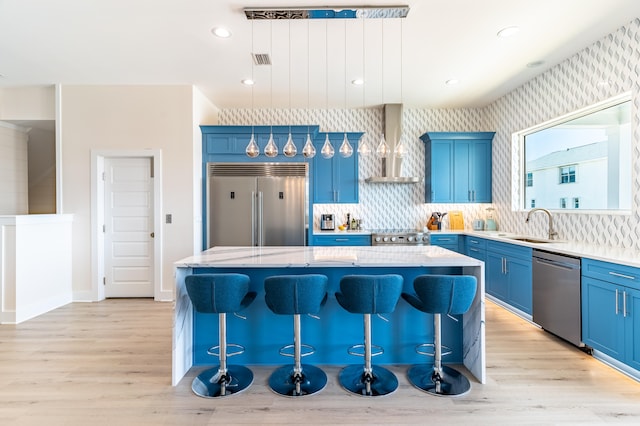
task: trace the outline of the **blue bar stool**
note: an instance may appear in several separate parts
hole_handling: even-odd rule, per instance
[[[327,377],[323,370],[314,366],[301,363],[301,358],[312,354],[316,351],[312,346],[301,344],[301,326],[300,315],[305,314],[312,316],[318,313],[327,299],[327,285],[328,279],[325,275],[313,274],[305,275],[284,275],[268,277],[264,282],[266,304],[271,311],[279,315],[293,315],[294,325],[294,343],[280,348],[280,355],[294,357],[294,364],[282,366],[274,371],[269,378],[269,386],[276,393],[284,396],[297,397],[314,394],[324,389],[327,383]],[[302,352],[303,346],[307,352]]]
[[[242,274],[229,273],[227,274],[206,274],[190,275],[185,278],[187,292],[196,311],[202,313],[209,313],[218,314],[219,318],[218,332],[219,336],[219,344],[208,349],[207,354],[219,357],[219,366],[202,372],[192,381],[192,390],[196,395],[207,398],[223,397],[241,392],[248,388],[253,381],[253,372],[246,367],[237,365],[227,365],[227,358],[244,352],[244,347],[236,344],[228,344],[226,338],[226,314],[240,311],[252,303],[256,296],[256,292],[249,291],[250,277]],[[236,352],[228,353],[228,347],[236,348]]]
[[[340,305],[350,313],[363,314],[364,318],[364,344],[358,344],[350,347],[347,352],[351,355],[364,356],[364,365],[351,365],[343,368],[339,374],[339,380],[342,386],[348,391],[361,396],[380,396],[390,394],[398,388],[398,381],[396,376],[386,368],[372,364],[372,357],[383,353],[383,348],[371,344],[371,314],[389,313],[393,312],[402,292],[403,276],[394,274],[387,275],[348,275],[343,277],[340,282],[340,292],[336,292],[336,298]],[[372,348],[376,348],[376,353],[372,352]]]
[[[432,367],[428,364],[422,364],[411,366],[407,373],[409,381],[417,388],[434,395],[443,396],[460,396],[470,391],[470,381],[460,372],[450,367],[442,365],[442,356],[451,353],[449,349],[442,345],[441,334],[441,315],[460,315],[468,311],[475,297],[477,286],[477,280],[475,276],[431,275],[422,275],[415,278],[414,283],[415,294],[402,293],[402,297],[414,307],[422,312],[433,314],[434,328],[434,344],[420,344],[416,348],[417,353],[434,357],[434,363]],[[433,352],[426,352],[427,347],[433,348]]]

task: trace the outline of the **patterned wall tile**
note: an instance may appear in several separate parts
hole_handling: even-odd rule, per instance
[[[424,146],[418,137],[429,131],[496,131],[493,146],[493,204],[424,204],[424,184],[399,185],[395,184],[366,184],[363,179],[381,173],[381,162],[374,157],[359,158],[360,200],[359,204],[330,204],[316,205],[313,213],[314,225],[318,227],[320,213],[336,213],[338,220],[344,220],[347,213],[362,220],[367,229],[422,229],[432,212],[463,211],[466,229],[471,229],[471,219],[486,218],[486,208],[495,207],[499,230],[543,236],[547,233],[546,216],[535,214],[529,224],[525,224],[526,212],[518,211],[519,174],[514,173],[520,162],[519,150],[511,142],[513,133],[627,91],[633,91],[634,114],[633,137],[633,207],[630,215],[608,214],[555,214],[554,219],[561,238],[610,246],[640,248],[640,19],[635,20],[484,108],[419,110],[405,108],[403,113],[404,139],[409,152],[403,166],[403,176],[424,176]],[[383,108],[343,110],[230,109],[221,111],[219,124],[318,124],[322,131],[365,131],[364,140],[372,147],[376,146],[383,131]],[[600,80],[609,80],[609,85],[604,87],[596,85]]]

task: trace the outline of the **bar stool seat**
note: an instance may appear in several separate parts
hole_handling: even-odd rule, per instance
[[[328,279],[325,275],[315,274],[308,274],[304,275],[283,275],[268,277],[264,282],[266,304],[271,311],[279,315],[292,315],[294,322],[294,344],[284,346],[280,351],[281,355],[294,357],[294,364],[282,366],[274,371],[269,378],[269,386],[276,393],[283,396],[298,397],[314,394],[321,391],[327,385],[327,377],[324,371],[314,365],[302,364],[301,357],[314,354],[314,347],[302,344],[301,335],[301,323],[300,316],[305,314],[313,316],[318,313],[327,299],[327,285]],[[304,347],[306,352],[301,352]]]
[[[187,291],[195,310],[200,313],[218,314],[219,318],[218,332],[219,336],[218,345],[212,347],[206,352],[210,355],[217,356],[219,360],[219,367],[205,370],[198,375],[192,382],[192,390],[196,395],[207,398],[223,397],[242,392],[248,388],[253,382],[253,373],[248,367],[237,365],[227,365],[227,358],[244,352],[244,348],[240,345],[227,343],[226,332],[226,314],[239,312],[253,302],[256,296],[256,292],[249,291],[250,278],[243,274],[227,273],[229,274],[204,274],[190,275],[185,278],[185,284]],[[229,347],[237,349],[233,352],[228,352]]]
[[[402,297],[415,308],[423,312],[433,315],[434,339],[433,344],[421,344],[416,347],[416,352],[434,357],[434,364],[420,364],[410,367],[407,373],[409,381],[417,388],[433,395],[442,396],[459,396],[469,392],[471,386],[469,380],[460,372],[450,367],[442,365],[443,349],[441,334],[441,315],[461,315],[468,311],[474,299],[477,289],[477,280],[475,276],[435,275],[422,275],[415,278],[413,285],[416,294],[403,293]],[[425,353],[424,348],[429,346],[433,347],[434,353]]]
[[[371,335],[371,314],[380,314],[393,312],[401,294],[403,283],[403,276],[394,274],[385,275],[348,275],[343,277],[340,282],[340,291],[335,294],[338,303],[350,313],[363,314],[364,322],[364,343],[352,346],[347,350],[350,355],[364,356],[364,365],[351,365],[343,368],[339,374],[340,384],[349,392],[362,396],[380,396],[392,393],[398,388],[398,379],[389,369],[376,365],[372,365],[372,357],[384,353],[382,348],[372,344]],[[372,352],[375,347],[376,352]]]

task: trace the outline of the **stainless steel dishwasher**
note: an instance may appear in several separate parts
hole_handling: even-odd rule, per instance
[[[567,256],[534,249],[533,254],[533,321],[546,330],[579,347],[585,346],[581,341],[581,283],[580,258]]]

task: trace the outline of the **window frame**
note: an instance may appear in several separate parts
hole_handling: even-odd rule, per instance
[[[631,120],[630,125],[632,130],[638,126],[636,117],[638,113],[631,90],[601,101],[525,129],[513,132],[511,136],[511,150],[513,157],[511,165],[511,177],[514,184],[511,188],[511,211],[528,211],[526,193],[527,186],[525,156],[525,136],[611,107],[628,101],[631,109]],[[615,215],[631,216],[634,204],[633,196],[631,192],[631,204],[630,208],[608,209],[564,209],[547,207],[551,212],[577,214],[597,214],[601,213]],[[634,164],[630,155],[628,160],[632,175]],[[631,144],[635,143],[632,136]]]

